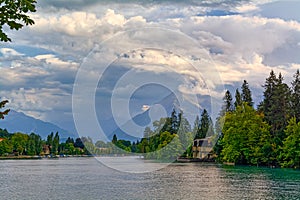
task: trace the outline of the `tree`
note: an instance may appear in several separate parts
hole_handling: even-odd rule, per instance
[[[184,152],[178,136],[177,134],[171,134],[168,132],[163,132],[161,135],[161,142],[159,146],[157,151],[153,152],[154,156],[154,158],[161,160],[174,160]]]
[[[222,146],[218,145],[221,144],[221,141],[223,137],[223,132],[222,132],[223,127],[226,117],[226,113],[234,111],[232,101],[232,96],[228,89],[225,93],[225,95],[223,98],[223,102],[224,102],[222,106],[221,110],[218,117],[216,119],[215,127],[215,131],[217,135],[218,138],[216,144],[217,142],[218,147],[215,148],[219,150],[217,151],[221,151],[222,147]]]
[[[1,0],[0,3],[0,40],[6,42],[11,41],[11,40],[3,31],[4,26],[8,26],[11,29],[20,30],[25,24],[26,26],[34,24],[34,21],[27,15],[26,14],[30,12],[34,12],[37,10],[35,9],[36,1],[34,0]]]
[[[296,122],[299,122],[300,120],[300,75],[299,68],[294,76],[294,79],[292,83],[292,109],[294,117],[296,118]]]
[[[59,141],[59,136],[58,132],[56,132],[55,137],[54,135],[51,151],[51,153],[56,154],[58,153]]]
[[[199,116],[197,114],[195,121],[194,120],[193,134],[196,139],[198,137],[198,133],[200,128],[200,124],[201,124]]]
[[[242,93],[241,98],[242,96],[242,101],[246,103],[250,106],[252,107],[253,105],[252,97],[251,93],[251,89],[250,91],[249,86],[246,80],[244,80],[244,81],[241,88],[242,88]]]
[[[184,149],[185,151],[188,147],[188,146],[192,144],[193,140],[193,135],[191,131],[191,126],[187,119],[181,115],[181,121],[177,134],[181,143],[183,148],[186,148]]]
[[[54,133],[52,132],[47,136],[46,145],[48,145],[50,151],[52,154],[53,142]]]
[[[177,116],[176,111],[174,108],[171,114],[171,128],[170,132],[173,134],[177,133],[179,125],[179,122]]]
[[[40,155],[40,154],[42,151],[42,140],[40,136],[33,133],[32,132],[29,136],[27,144],[27,155]]]
[[[9,113],[10,109],[6,109],[5,111],[0,111],[0,119],[4,119],[4,115],[7,115]],[[0,104],[0,109],[4,108],[6,103],[8,103],[8,100],[3,100],[5,101],[1,101]]]
[[[100,148],[106,148],[109,146],[103,141],[100,140],[95,143],[95,147]]]
[[[236,89],[235,98],[235,100],[234,105],[236,109],[238,106],[242,106],[243,104],[242,97],[238,89]]]
[[[271,132],[275,140],[277,140],[277,144],[281,143],[280,141],[284,139],[284,130],[286,126],[291,115],[291,107],[290,103],[291,97],[291,93],[289,87],[283,81],[283,77],[280,73],[277,79],[276,75],[275,75],[274,71],[271,71],[269,76],[266,80],[264,87],[265,88],[264,95],[264,99],[261,105],[262,108],[260,108],[263,112],[265,117],[264,118],[267,123],[271,125]]]
[[[12,153],[13,149],[13,146],[10,140],[6,139],[1,142],[0,143],[0,154],[1,156],[6,155]]]
[[[84,149],[84,144],[81,139],[82,138],[76,138],[74,145],[75,148],[79,148]]]
[[[74,139],[69,137],[68,137],[65,143],[67,144],[70,143],[74,144]]]
[[[288,126],[286,127],[285,132],[287,136],[284,141],[283,144],[282,151],[279,157],[281,159],[281,163],[280,163],[282,167],[287,167],[300,168],[300,122],[297,123],[295,117],[293,117],[289,122]]]
[[[232,100],[232,96],[230,92],[229,91],[228,89],[225,93],[225,95],[223,99],[225,104],[223,105],[225,106],[224,109],[225,112],[231,112],[233,109]]]
[[[150,138],[153,134],[152,129],[151,131],[150,127],[146,127],[144,131],[143,137],[149,139],[150,139]]]
[[[13,134],[11,139],[13,147],[13,150],[19,154],[19,155],[23,155],[25,153],[28,140],[29,136],[26,134],[18,133],[14,133],[16,134]]]
[[[112,143],[115,144],[118,140],[116,134],[113,135]]]
[[[212,126],[213,128],[212,120],[209,115],[206,109],[204,109],[201,115],[200,125],[196,136],[196,139],[199,139],[204,138],[208,136],[212,136],[213,134]]]
[[[224,162],[232,162],[240,164],[267,164],[272,161],[274,157],[270,157],[271,151],[265,151],[271,147],[270,140],[271,136],[269,132],[269,125],[263,121],[263,116],[256,113],[256,111],[245,103],[243,106],[238,106],[235,111],[231,113],[227,113],[225,122],[223,130],[224,135],[221,142],[222,148],[220,156]]]

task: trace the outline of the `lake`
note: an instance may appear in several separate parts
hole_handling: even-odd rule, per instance
[[[250,167],[232,167],[206,163],[180,163],[172,164],[159,170],[147,173],[126,173],[106,167],[94,158],[62,158],[58,159],[26,160],[0,160],[0,199],[6,200],[11,199],[71,199],[75,200],[106,199],[227,199],[300,199],[300,171],[289,169],[277,169]]]

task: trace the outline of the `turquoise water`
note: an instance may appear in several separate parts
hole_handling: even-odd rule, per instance
[[[278,169],[247,167],[225,167],[220,165],[201,163],[183,163],[173,164],[154,172],[140,174],[126,173],[111,169],[103,165],[93,158],[64,158],[52,160],[45,159],[41,160],[0,160],[0,199],[82,199],[86,200],[91,199],[227,199],[300,199],[300,171],[288,169]]]

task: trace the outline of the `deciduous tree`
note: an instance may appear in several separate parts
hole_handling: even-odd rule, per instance
[[[6,26],[10,28],[11,29],[19,30],[20,29],[25,25],[30,25],[34,24],[34,22],[27,13],[34,12],[36,11],[35,7],[36,3],[36,0],[0,0],[0,40],[6,42],[11,41],[11,40],[4,31],[3,28]]]

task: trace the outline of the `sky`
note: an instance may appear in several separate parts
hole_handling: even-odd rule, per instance
[[[102,131],[98,121],[109,121],[112,117],[118,125],[124,124],[134,116],[153,107],[152,118],[157,118],[156,114],[167,115],[163,108],[158,103],[171,93],[175,94],[185,113],[195,115],[201,112],[195,108],[203,109],[208,106],[212,116],[216,114],[226,88],[232,91],[241,86],[243,80],[247,80],[253,93],[253,98],[256,104],[262,100],[263,84],[271,70],[282,73],[286,83],[290,84],[293,75],[300,66],[300,1],[245,1],[212,0],[202,1],[125,1],[71,0],[49,0],[38,2],[36,13],[30,14],[31,18],[35,21],[35,25],[16,31],[4,29],[12,39],[12,43],[0,43],[0,97],[10,101],[7,107],[45,121],[51,122],[71,132],[95,132]],[[207,104],[200,96],[211,96],[211,102]]]

